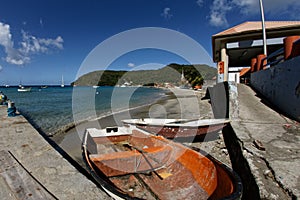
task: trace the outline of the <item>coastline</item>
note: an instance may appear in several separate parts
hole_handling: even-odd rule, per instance
[[[61,143],[65,136],[67,135],[77,127],[79,127],[83,126],[87,128],[90,126],[95,126],[93,125],[96,121],[97,122],[103,126],[100,127],[104,128],[108,126],[115,126],[121,123],[122,122],[116,123],[112,117],[116,115],[121,116],[125,114],[123,113],[129,113],[137,117],[140,113],[144,113],[148,111],[149,107],[157,103],[162,103],[168,100],[168,99],[175,98],[170,92],[166,92],[165,95],[155,100],[151,103],[134,107],[127,109],[111,113],[105,113],[102,115],[96,118],[92,119],[84,119],[80,121],[74,122],[74,121],[59,128],[55,131],[51,133],[49,133],[45,134],[52,138],[57,144]]]
[[[85,121],[80,123],[73,127],[68,129],[64,132],[54,135],[51,139],[53,140],[76,161],[84,167],[82,160],[81,147],[81,139],[86,128],[96,127],[97,128],[104,128],[108,126],[122,126],[121,120],[130,118],[145,118],[149,117],[164,118],[213,118],[211,106],[207,101],[202,101],[201,99],[205,94],[205,90],[197,91],[181,89],[172,89],[169,94],[148,105],[141,106],[124,111],[104,116],[96,120]],[[183,144],[192,147],[190,148],[201,149],[229,166],[231,166],[230,160],[223,140],[222,134],[218,133],[206,137],[198,141],[182,141]]]

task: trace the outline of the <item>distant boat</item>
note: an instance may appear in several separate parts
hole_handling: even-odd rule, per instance
[[[100,130],[95,128],[87,129],[83,137],[82,148],[83,158],[91,174],[104,190],[115,199],[175,199],[210,199],[240,199],[242,194],[242,185],[239,177],[223,164],[210,156],[206,156],[183,145],[164,138],[160,136],[155,136],[148,133],[135,127],[132,126],[128,127],[113,127]]]
[[[95,85],[93,86],[92,87],[96,89],[97,88],[100,86]]]
[[[125,80],[125,82],[119,87],[128,87],[132,85],[132,81],[128,82]]]
[[[39,88],[44,89],[48,87],[49,86],[42,86]]]
[[[62,87],[66,86],[64,84],[63,74],[62,77],[61,87]]]
[[[30,92],[31,91],[31,87],[29,87],[19,86],[18,90],[16,91],[21,92]]]
[[[156,135],[160,135],[170,139],[179,138],[192,137],[209,134],[210,133],[214,133],[219,131],[231,121],[228,119],[169,119],[147,118],[144,119],[133,119],[121,120],[125,124],[134,125],[142,129],[150,132]]]

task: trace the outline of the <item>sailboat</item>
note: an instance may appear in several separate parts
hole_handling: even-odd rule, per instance
[[[61,87],[62,87],[66,86],[64,84],[63,74],[62,77]]]

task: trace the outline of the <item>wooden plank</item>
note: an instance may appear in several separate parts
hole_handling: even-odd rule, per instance
[[[7,151],[1,150],[0,153],[0,175],[4,180],[9,188],[16,199],[25,199],[23,200],[32,199],[56,199],[53,195],[48,192],[41,184],[36,181],[34,177],[28,173],[24,167]]]

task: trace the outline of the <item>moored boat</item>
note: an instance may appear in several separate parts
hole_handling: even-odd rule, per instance
[[[160,135],[165,137],[169,139],[179,138],[192,137],[204,135],[210,133],[214,133],[219,131],[231,121],[228,119],[167,119],[147,118],[142,119],[132,119],[122,120],[123,123],[126,124],[134,125],[142,129],[150,132],[156,135]]]
[[[26,87],[22,86],[18,88],[18,92],[30,92],[31,91],[31,87]]]
[[[242,186],[240,180],[236,174],[224,165],[219,162],[180,144],[166,139],[160,136],[155,136],[137,128],[132,126],[127,127],[109,128],[100,130],[95,128],[87,129],[84,135],[82,144],[83,156],[88,168],[93,176],[104,190],[109,194],[116,199],[240,199],[242,194]]]

